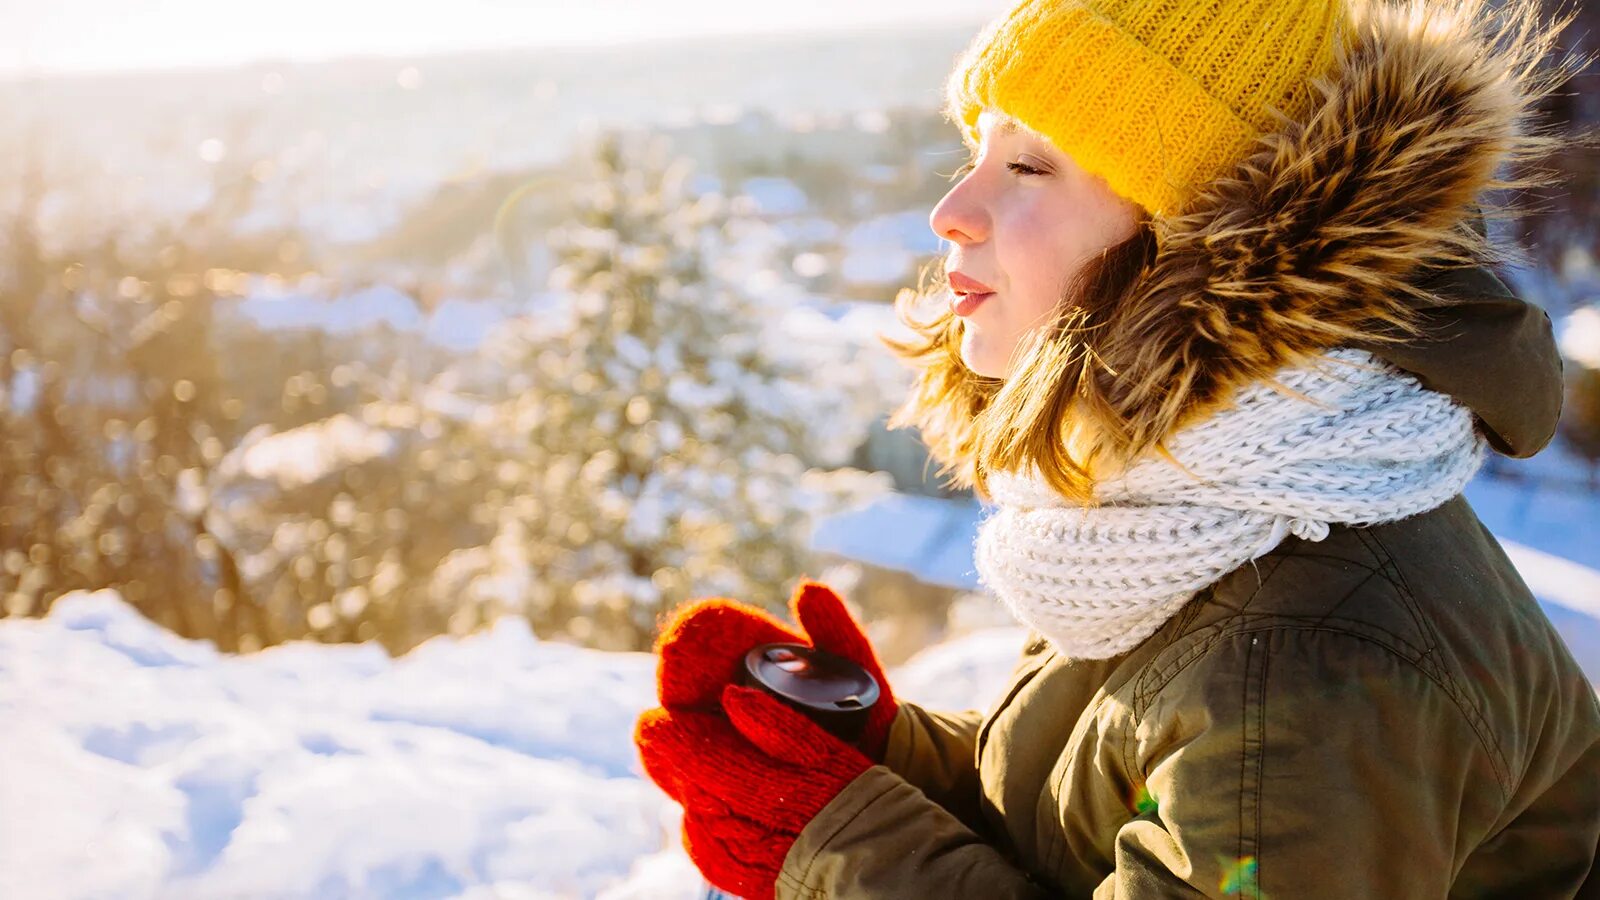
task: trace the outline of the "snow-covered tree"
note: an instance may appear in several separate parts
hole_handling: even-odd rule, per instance
[[[300,638],[334,641],[377,639],[392,652],[404,652],[423,640],[445,632],[463,633],[520,605],[514,603],[492,608],[453,588],[452,579],[473,556],[461,552],[484,545],[494,534],[493,510],[508,501],[493,485],[496,456],[469,422],[472,411],[435,383],[416,383],[397,371],[384,374],[361,371],[352,376],[365,399],[352,410],[279,432],[265,425],[252,429],[202,481],[194,484],[185,504],[202,511],[206,527],[237,561],[242,584],[260,612],[254,633],[262,645]]]
[[[277,233],[236,241],[233,224],[256,190],[245,163],[211,171],[208,203],[172,222],[104,212],[105,201],[72,189],[84,161],[49,151],[48,135],[8,128],[3,156],[10,177],[0,178],[0,615],[43,615],[58,596],[76,589],[114,587],[149,617],[187,636],[208,638],[227,648],[238,647],[240,599],[232,560],[200,522],[175,502],[183,472],[205,471],[218,461],[240,430],[237,399],[229,394],[211,350],[217,304],[230,294],[237,269],[274,266]]]
[[[576,155],[587,176],[575,186],[573,212],[551,238],[558,264],[550,281],[568,300],[560,312],[505,329],[488,351],[507,368],[507,395],[488,422],[491,442],[507,450],[498,474],[511,500],[499,513],[495,560],[482,559],[483,576],[521,584],[535,628],[598,646],[638,648],[648,643],[660,614],[685,598],[725,595],[778,608],[799,576],[815,573],[808,540],[815,520],[889,488],[887,476],[841,467],[868,431],[874,405],[859,397],[876,386],[870,371],[823,346],[810,358],[783,347],[784,306],[768,263],[773,248],[763,225],[743,219],[720,194],[688,195],[689,163],[674,159],[662,138],[638,139],[612,133],[590,139]]]

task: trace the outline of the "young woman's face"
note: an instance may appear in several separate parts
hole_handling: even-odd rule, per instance
[[[963,319],[962,360],[974,373],[1004,379],[1015,362],[1013,352],[1032,329],[1051,321],[1076,272],[1091,258],[1134,235],[1141,215],[1138,205],[1113,193],[1103,178],[1088,173],[1047,140],[1001,114],[986,109],[977,121],[982,138],[977,157],[967,165],[965,175],[934,208],[929,219],[934,233],[951,244],[945,263],[954,309]]]

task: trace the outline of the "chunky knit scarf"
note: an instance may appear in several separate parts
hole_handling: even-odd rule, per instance
[[[1305,398],[1291,396],[1262,383],[1240,390],[1236,405],[1172,436],[1166,446],[1187,471],[1152,455],[1096,486],[1098,507],[1075,506],[1053,490],[1031,468],[1028,476],[999,471],[990,476],[989,491],[998,507],[980,523],[975,546],[979,580],[1003,601],[1020,622],[1044,634],[1066,658],[1106,658],[1132,649],[1155,631],[1199,590],[1278,545],[1288,534],[1316,542],[1327,536],[1330,523],[1361,525],[1398,520],[1437,507],[1460,492],[1482,461],[1484,446],[1469,410],[1444,394],[1425,389],[1415,378],[1364,351],[1337,348],[1313,365],[1280,369],[1276,381]]]

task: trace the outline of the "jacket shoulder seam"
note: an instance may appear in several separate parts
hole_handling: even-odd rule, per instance
[[[1433,654],[1438,645],[1438,637],[1428,620],[1393,556],[1374,528],[1353,528],[1353,532],[1373,556],[1377,565],[1377,573],[1399,593],[1424,644],[1424,656]]]
[[[1422,609],[1403,572],[1375,529],[1367,535],[1380,548],[1384,567],[1393,573],[1393,577],[1386,576],[1402,594],[1419,622],[1419,628],[1429,642],[1425,652],[1431,663],[1428,669],[1438,670],[1436,679],[1466,717],[1483,743],[1509,802],[1513,792],[1510,768],[1506,755],[1481,711],[1470,699],[1449,667],[1445,666],[1435,652],[1439,644],[1439,637],[1430,618]],[[1413,662],[1419,669],[1424,668],[1419,659]]]
[[[1207,653],[1216,642],[1245,629],[1259,630],[1252,625],[1248,607],[1279,573],[1284,560],[1291,556],[1314,558],[1323,554],[1290,552],[1281,554],[1274,552],[1275,564],[1233,614],[1206,627],[1214,630],[1158,668],[1148,666],[1136,677],[1133,701],[1136,714],[1142,714],[1147,702],[1184,668]],[[1402,596],[1401,600],[1419,633],[1418,658],[1433,657],[1438,638],[1426,625],[1414,596],[1402,582],[1398,568],[1380,543],[1376,549],[1369,540],[1365,528],[1348,527],[1366,555],[1366,562],[1342,557],[1327,557],[1360,566]],[[1388,628],[1372,623],[1368,626],[1401,644],[1411,645],[1412,641]],[[1284,627],[1305,627],[1305,617],[1272,620]],[[1314,620],[1317,626],[1328,620],[1326,616]],[[1352,593],[1364,585],[1358,583],[1350,589]],[[1174,638],[1162,651],[1179,642]],[[1391,648],[1393,652],[1405,656],[1399,649]],[[1202,629],[1190,634],[1204,634]]]
[[[1134,700],[1135,715],[1142,715],[1144,702],[1159,691],[1169,677],[1163,674],[1170,668],[1179,671],[1204,653],[1211,644],[1225,633],[1228,625],[1246,621],[1245,610],[1280,570],[1286,555],[1276,553],[1271,570],[1259,580],[1257,585],[1236,611],[1222,622],[1210,627],[1215,627],[1220,632],[1199,641],[1161,669],[1153,669],[1154,658],[1135,679]],[[1196,632],[1185,632],[1176,636],[1161,648],[1162,653],[1184,637]],[[1214,582],[1206,588],[1214,594],[1216,586]]]

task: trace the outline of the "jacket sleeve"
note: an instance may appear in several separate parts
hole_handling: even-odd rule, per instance
[[[803,829],[787,855],[776,882],[775,900],[822,900],[826,898],[981,898],[996,900],[1041,900],[1054,896],[953,816],[913,785],[883,766],[872,766],[851,782]]]
[[[963,824],[981,835],[989,828],[980,810],[981,786],[977,764],[977,738],[988,714],[976,708],[953,712],[931,710],[901,698],[899,713],[891,724],[882,764],[951,813]],[[1009,678],[1013,684],[1019,672],[1037,665],[1040,655],[1048,651],[1043,635],[1030,630],[1025,637]]]
[[[1148,800],[1114,837],[1114,869],[1093,893],[1097,900],[1166,897],[1261,898],[1446,897],[1460,858],[1483,839],[1506,803],[1510,775],[1486,728],[1458,684],[1390,645],[1386,635],[1351,632],[1330,624],[1231,634],[1175,672],[1159,670],[1138,692],[1125,760]]]
[[[900,710],[891,725],[884,753],[883,765],[920,790],[929,799],[943,807],[969,828],[982,832],[983,826],[979,805],[980,785],[976,761],[976,739],[985,714],[977,708],[956,712],[933,711],[906,701],[900,701]]]

